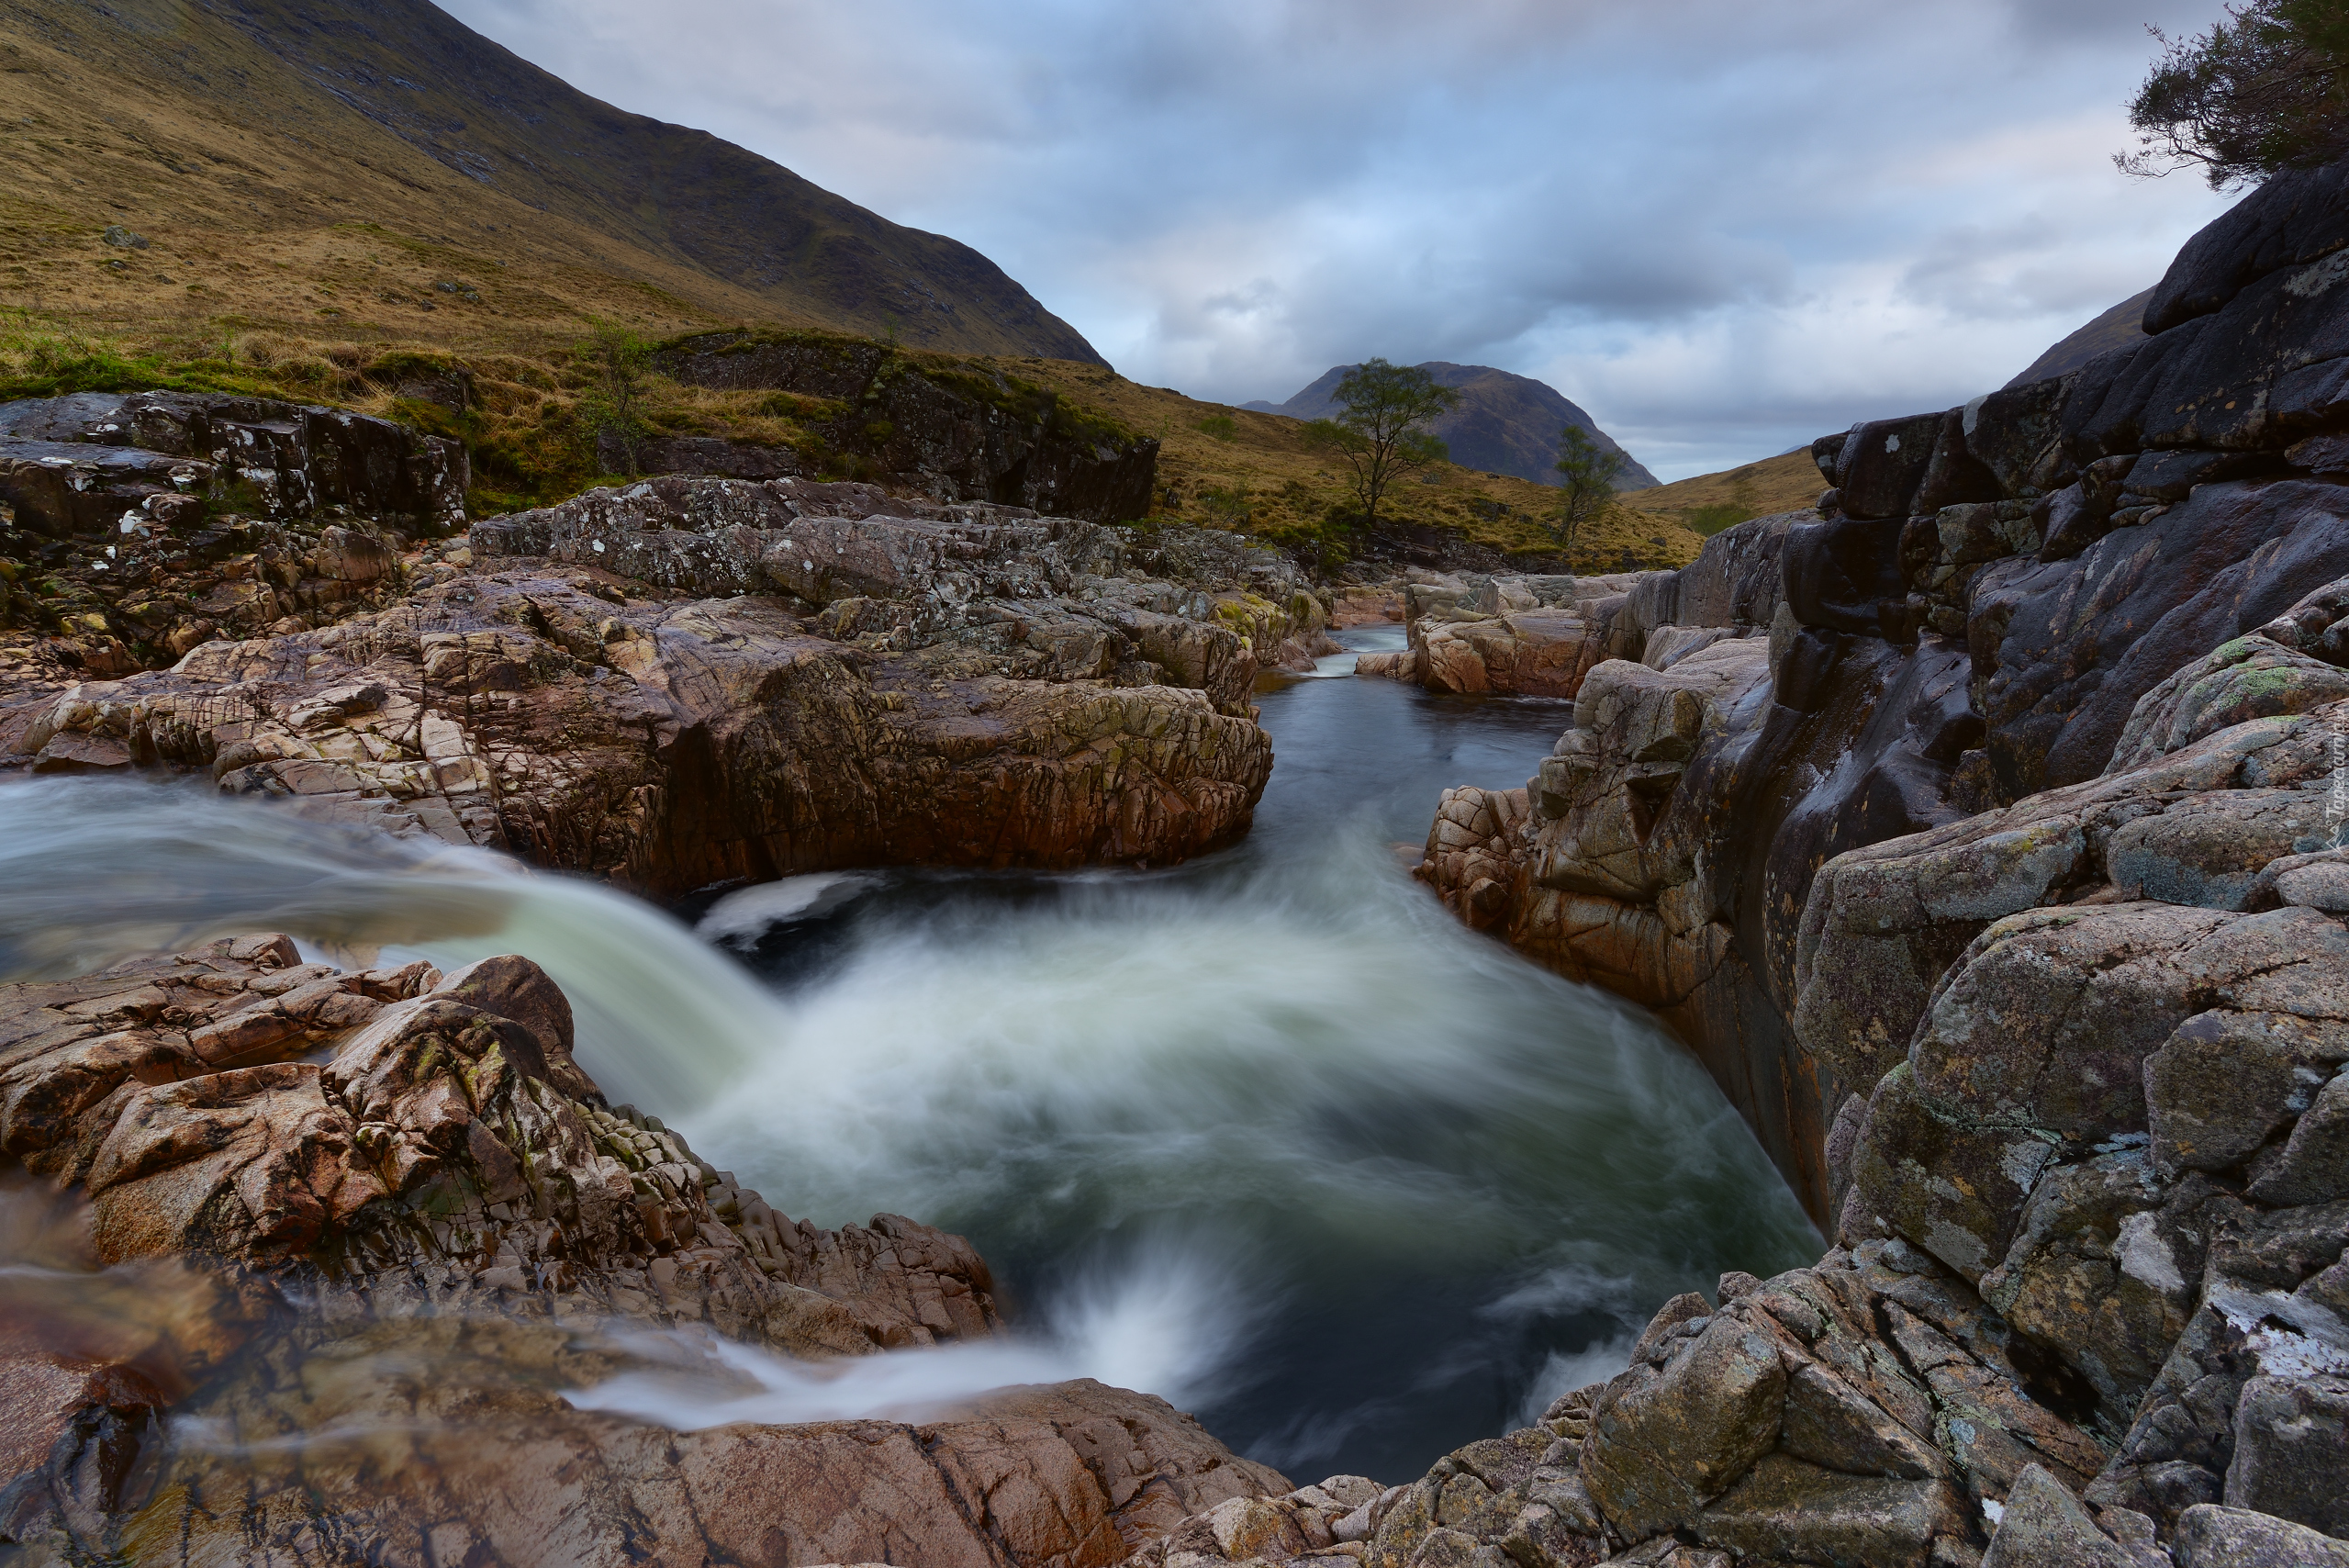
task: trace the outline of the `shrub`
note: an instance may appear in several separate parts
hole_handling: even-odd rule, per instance
[[[2199,164],[2215,189],[2254,183],[2290,167],[2312,166],[2349,154],[2349,16],[2338,0],[2251,0],[2251,4],[2227,6],[2225,17],[2202,34],[2176,39],[2150,28],[2164,50],[2130,106],[2131,123],[2140,134],[2140,151],[2115,155],[2120,169],[2136,175],[2156,175]]]

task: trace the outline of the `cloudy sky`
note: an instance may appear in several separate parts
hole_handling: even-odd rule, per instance
[[[1854,420],[1948,406],[2006,380],[2059,336],[2157,278],[2180,241],[2229,203],[2191,174],[2132,181],[2109,162],[2130,140],[2121,106],[2154,52],[2144,24],[2197,30],[2219,15],[2217,0],[442,0],[466,23],[600,98],[731,139],[898,221],[954,235],[988,253],[1135,379],[1225,401],[1287,398],[1331,364],[1370,356],[1493,364],[1549,381],[1667,479],[1771,454]]]

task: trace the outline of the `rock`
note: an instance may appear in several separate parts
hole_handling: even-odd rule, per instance
[[[1399,622],[1404,620],[1404,593],[1396,587],[1349,587],[1335,594],[1330,610],[1330,625],[1340,628],[1386,622]]]
[[[173,669],[47,702],[20,741],[37,753],[63,735],[150,746],[162,764],[208,769],[224,790],[297,799],[304,810],[370,825],[518,850],[551,866],[595,871],[658,890],[873,863],[1067,864],[1182,858],[1242,830],[1271,761],[1266,738],[1247,715],[1256,641],[1289,636],[1295,620],[1255,593],[1086,576],[1070,562],[1115,565],[1114,540],[1083,523],[981,523],[962,531],[904,519],[800,518],[786,506],[856,508],[866,491],[830,500],[721,481],[663,480],[647,484],[647,506],[760,507],[814,545],[811,521],[859,543],[858,593],[814,618],[769,594],[721,601],[607,600],[573,567],[509,570],[421,591],[398,611],[360,616],[311,633],[197,647]],[[493,526],[589,560],[593,542],[656,576],[664,560],[709,587],[726,570],[756,571],[757,552],[725,554],[738,535],[625,532],[626,498],[598,491],[565,514]],[[1056,574],[1068,599],[1019,597],[1052,586]],[[963,576],[975,549],[994,562]]]
[[[802,475],[808,471],[800,455],[789,447],[742,442],[715,437],[654,436],[638,441],[632,457],[615,432],[607,431],[597,438],[597,458],[604,472],[615,474],[675,475],[761,480]]]
[[[1611,1383],[1594,1410],[1582,1461],[1583,1484],[1612,1525],[1632,1540],[1695,1524],[1701,1510],[1774,1445],[1786,1391],[1786,1372],[1772,1342],[1732,1316],[1722,1316],[1678,1349],[1661,1371],[1638,1366]]]
[[[2302,595],[2336,577],[2340,546],[2349,539],[2349,510],[2330,487],[2285,483],[2205,485],[2158,519],[2112,531],[2075,559],[2039,564],[2022,555],[1991,565],[1975,583],[1967,635],[1974,649],[1989,764],[2008,800],[2093,776],[2109,761],[2142,698],[2183,667],[2270,621]]]
[[[1963,1517],[1948,1486],[1936,1483],[1859,1479],[1774,1453],[1762,1461],[1742,1483],[1703,1513],[1695,1529],[1702,1540],[1750,1557],[1786,1557],[1796,1561],[1902,1565],[1927,1563],[1934,1539],[1963,1536]]]
[[[2282,902],[2317,909],[2332,914],[2349,914],[2349,857],[2337,850],[2327,850],[2306,856],[2284,856],[2270,861],[2246,896],[2246,902],[2256,906],[2268,890]]]
[[[1587,577],[1475,573],[1443,575],[1423,573],[1404,588],[1404,617],[1410,627],[1409,674],[1393,655],[1368,655],[1357,672],[1408,678],[1437,691],[1572,697],[1588,669],[1613,652],[1614,611],[1638,574]]]
[[[144,250],[149,248],[150,243],[146,239],[119,224],[108,226],[102,235],[103,243],[114,248]]]
[[[2245,1386],[2235,1411],[2235,1453],[2226,1473],[2225,1505],[2276,1516],[2337,1538],[2349,1533],[2349,1341],[2334,1318],[2328,1338],[2333,1353],[2325,1371],[2311,1376],[2306,1363],[2283,1369],[2285,1375],[2254,1376]]]
[[[1944,417],[1938,413],[1905,419],[1865,422],[1853,426],[1837,453],[1835,480],[1844,514],[1854,519],[1906,518],[1914,509],[1910,504],[1931,465],[1941,433]]]
[[[2301,712],[2349,698],[2349,672],[2254,634],[2226,642],[2209,655],[2176,671],[2140,698],[2115,745],[2105,774],[2123,773],[2221,730],[2254,718]]]
[[[2310,1107],[2313,1087],[2325,1083],[2349,1057],[2349,1028],[2334,1021],[2305,1019],[2291,1014],[2213,1011],[2187,1019],[2146,1062],[2145,1077],[2154,1165],[2167,1178],[2184,1170],[2223,1170],[2244,1164],[2275,1133]]]
[[[2349,1544],[2300,1526],[2260,1512],[2205,1504],[2187,1508],[2180,1517],[2173,1553],[2177,1568],[2349,1568]]]
[[[2040,1564],[2078,1564],[2080,1568],[2142,1568],[2142,1560],[2105,1535],[2078,1499],[2040,1466],[2026,1468],[2006,1502],[1999,1522],[1982,1560],[1984,1568],[2036,1568]]]
[[[1579,685],[1577,721],[1528,786],[1522,817],[1493,790],[1448,791],[1422,871],[1452,909],[1549,967],[1654,1007],[1682,1033],[1840,1245],[1820,1265],[1658,1316],[1579,1456],[1591,1500],[1619,1536],[1661,1557],[1699,1540],[1774,1560],[1974,1562],[1982,1535],[1956,1488],[2004,1520],[1989,1560],[2153,1562],[2194,1510],[2233,1505],[2332,1531],[2349,1332],[2348,1199],[2349,877],[2331,800],[2349,701],[2349,580],[2337,576],[2349,517],[2332,474],[2349,378],[2339,347],[2343,164],[2274,182],[2187,248],[2147,318],[2152,337],[2062,377],[1814,442],[1829,489],[1819,510],[1587,605],[1585,641],[1608,649]],[[1775,1441],[1738,1448],[1742,1474],[1690,1484],[1670,1444],[1635,1453],[1621,1437],[1700,1341],[1739,1327],[1771,1337],[1784,1369]],[[1863,1549],[1801,1537],[1807,1521],[1842,1518],[1825,1494],[1864,1485],[1917,1504],[1853,1505],[1851,1519],[1937,1518]],[[1426,602],[1427,644],[1504,612],[1466,581]],[[1720,1375],[1716,1442],[1746,1429],[1737,1379]],[[1723,588],[1735,577],[1773,554],[1778,593]],[[1692,678],[1745,646],[1752,620],[1759,667]],[[1751,1495],[1733,1544],[1701,1522]],[[1488,1547],[1490,1529],[1434,1520]]]
[[[76,980],[0,988],[0,1147],[94,1198],[93,1262],[114,1264],[36,1332],[34,1355],[0,1343],[0,1383],[12,1390],[0,1498],[12,1540],[54,1551],[69,1541],[172,1539],[196,1553],[298,1552],[318,1518],[307,1486],[283,1478],[334,1472],[336,1538],[379,1558],[482,1550],[527,1560],[558,1540],[566,1562],[753,1560],[788,1540],[795,1554],[865,1562],[910,1551],[941,1562],[1117,1562],[1195,1512],[1291,1488],[1277,1473],[1240,1460],[1161,1401],[1088,1383],[1002,1391],[942,1420],[730,1425],[680,1433],[577,1409],[559,1394],[626,1371],[643,1333],[687,1325],[787,1356],[859,1354],[997,1333],[990,1275],[968,1243],[895,1215],[831,1233],[791,1222],[706,1166],[657,1122],[610,1111],[568,1058],[569,1004],[526,959],[487,959],[444,980],[423,964],[347,976],[299,959],[287,938],[224,941]],[[193,1443],[131,1467],[139,1428],[167,1407],[192,1430],[264,1434],[291,1468],[256,1467],[240,1442]],[[103,1354],[72,1349],[95,1331],[90,1296],[122,1279]],[[345,1470],[352,1434],[393,1434],[398,1450]],[[1373,1488],[1342,1477],[1312,1501],[1337,1514]],[[199,1502],[226,1487],[246,1498],[232,1518]],[[234,1067],[201,1056],[206,1038],[232,1042]]]
[[[2337,1071],[2319,1088],[2295,1124],[2280,1155],[2255,1176],[2247,1191],[2262,1203],[2281,1205],[2321,1204],[2349,1196],[2349,1075]],[[2295,1083],[2294,1097],[2306,1091]]]
[[[2322,802],[2301,790],[2233,790],[2176,803],[2166,811],[2120,824],[2106,842],[2104,860],[2112,885],[2167,902],[2222,909],[2245,909],[2263,880],[2263,874],[2276,860],[2330,842]]]
[[[2349,173],[2338,164],[2312,170],[2297,170],[2261,187],[2258,200],[2242,202],[2187,241],[2148,300],[2142,325],[2148,333],[2159,333],[2222,308],[2252,283],[2288,267],[2301,266],[2334,252],[2343,244],[2339,194]]]
[[[770,388],[842,401],[844,411],[813,426],[831,451],[863,454],[883,471],[944,482],[944,492],[955,498],[1003,502],[1104,522],[1143,518],[1149,514],[1159,442],[1073,409],[1047,388],[1015,380],[1001,372],[934,371],[902,359],[881,344],[728,331],[702,333],[670,345],[654,357],[662,372],[688,385],[728,388]]]
[[[574,1099],[600,1102],[600,1094],[571,1058],[575,1036],[572,1011],[561,989],[536,965],[515,954],[484,958],[446,975],[432,993],[521,1025],[531,1032],[538,1052],[539,1075]]]
[[[17,509],[20,521],[56,535],[99,531],[113,533],[126,508],[167,522],[179,517],[176,497],[212,495],[236,480],[251,486],[273,519],[307,518],[339,504],[434,532],[463,526],[468,463],[462,444],[350,411],[208,393],[94,394],[0,403],[0,496]],[[81,468],[101,477],[59,487],[42,476]]]

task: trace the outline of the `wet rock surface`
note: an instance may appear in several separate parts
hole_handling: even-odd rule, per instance
[[[987,1266],[961,1239],[892,1215],[833,1232],[792,1220],[704,1162],[656,1120],[609,1105],[570,1057],[568,1003],[533,964],[508,956],[444,977],[423,964],[351,973],[303,962],[286,937],[258,935],[57,983],[0,987],[0,1149],[82,1209],[78,1251],[39,1277],[54,1300],[10,1293],[0,1380],[10,1392],[0,1530],[38,1560],[639,1562],[883,1560],[983,1563],[1114,1562],[1192,1513],[1287,1484],[1231,1454],[1164,1402],[1089,1383],[1002,1391],[944,1419],[729,1425],[683,1434],[581,1408],[563,1394],[643,1361],[643,1333],[682,1329],[754,1348],[789,1358],[830,1358],[987,1338],[1001,1331]]]
[[[1758,520],[1715,536],[1694,566],[1633,581],[1586,637],[1610,650],[1575,680],[1575,723],[1524,790],[1448,792],[1420,872],[1457,913],[1550,966],[1660,1008],[1702,1057],[1839,1245],[1819,1268],[1659,1316],[1630,1372],[1596,1393],[1574,1471],[1604,1520],[1566,1554],[1527,1558],[1495,1528],[1440,1520],[1394,1562],[1689,1560],[1969,1563],[2329,1561],[2348,1533],[2349,1464],[2335,1440],[2349,1415],[2349,1330],[2339,1294],[2349,1226],[2349,895],[2338,780],[2349,723],[2349,505],[2336,477],[2343,225],[2331,170],[2274,181],[2187,249],[2147,314],[2153,335],[2060,380],[2009,389],[1946,413],[1863,424],[1813,447],[1829,488],[1816,518]],[[1844,1383],[1840,1392],[1755,1339],[1761,1311]],[[1839,1323],[1857,1359],[1819,1352]],[[1758,1305],[1798,1298],[1797,1323]]]

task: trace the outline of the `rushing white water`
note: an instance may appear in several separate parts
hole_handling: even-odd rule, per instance
[[[283,930],[340,960],[425,956],[447,969],[493,953],[521,952],[541,962],[566,991],[578,1019],[581,1060],[614,1097],[679,1112],[723,1092],[787,1023],[771,991],[664,913],[583,879],[532,873],[505,857],[313,823],[282,803],[226,799],[201,786],[70,778],[36,778],[0,787],[0,980],[83,973],[137,953],[184,947],[222,935]]]
[[[1236,1282],[1202,1267],[1196,1257],[1166,1255],[1055,1301],[1047,1318],[1021,1336],[820,1362],[796,1361],[693,1329],[630,1334],[618,1342],[638,1366],[590,1387],[567,1391],[565,1397],[577,1408],[615,1412],[688,1431],[744,1421],[780,1423],[881,1417],[922,1422],[953,1413],[984,1394],[1012,1385],[1093,1378],[1110,1385],[1151,1391],[1185,1408],[1215,1397],[1227,1383],[1237,1331]]]
[[[1639,1012],[1539,971],[1451,919],[1398,868],[1388,841],[1422,831],[1437,784],[1521,780],[1564,721],[1562,704],[1445,703],[1388,681],[1326,679],[1262,696],[1282,761],[1244,846],[1173,871],[1045,877],[881,873],[810,877],[731,892],[699,911],[699,928],[579,879],[526,873],[498,857],[356,835],[195,788],[44,778],[0,787],[0,977],[56,974],[220,935],[274,928],[340,952],[428,953],[445,966],[499,950],[527,953],[564,984],[581,1020],[581,1061],[612,1094],[659,1113],[783,1211],[832,1226],[892,1211],[968,1233],[996,1268],[1019,1338],[818,1369],[674,1336],[634,1346],[637,1369],[576,1398],[677,1425],[938,1410],[1000,1383],[1087,1376],[1169,1396],[1250,1455],[1303,1471],[1409,1475],[1440,1450],[1535,1413],[1556,1393],[1620,1367],[1631,1333],[1659,1301],[1734,1266],[1766,1274],[1807,1257],[1815,1239],[1780,1180],[1699,1066]]]

